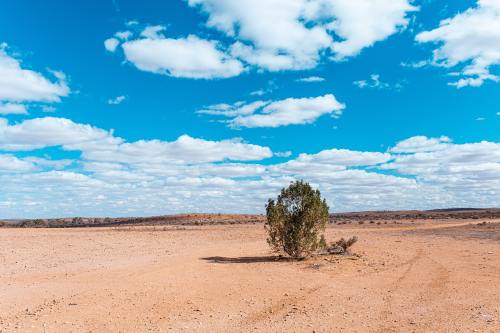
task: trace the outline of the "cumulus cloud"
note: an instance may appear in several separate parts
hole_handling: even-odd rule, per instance
[[[126,142],[122,138],[114,137],[112,131],[108,131],[85,124],[80,124],[64,118],[45,117],[26,120],[17,124],[10,125],[6,119],[0,118],[0,150],[13,151],[27,151],[49,147],[60,146],[66,150],[78,150],[82,152],[82,156],[87,160],[106,162],[139,163],[145,161],[161,163],[200,163],[230,160],[237,161],[247,161],[264,159],[272,156],[272,152],[269,148],[246,143],[239,139],[212,141],[194,138],[187,135],[182,135],[176,140],[171,142],[156,140],[142,140],[130,143]]]
[[[231,53],[249,63],[272,71],[290,69],[305,69],[315,67],[320,60],[323,53],[329,50],[333,51],[335,58],[340,59],[355,55],[363,49],[387,38],[408,24],[407,14],[418,9],[405,0],[354,1],[344,0],[318,0],[308,1],[304,0],[294,1],[281,0],[273,1],[261,1],[243,0],[236,2],[228,0],[187,0],[190,6],[197,7],[208,14],[207,26],[219,30],[235,40]]]
[[[19,115],[23,115],[28,114],[26,106],[22,104],[12,103],[0,103],[0,115],[15,114]]]
[[[486,141],[460,144],[454,144],[448,137],[430,138],[424,136],[409,138],[396,144],[386,152],[366,151],[332,148],[312,153],[303,153],[292,159],[288,153],[275,155],[288,160],[274,164],[261,160],[272,155],[271,149],[234,140],[212,141],[183,136],[174,141],[144,140],[129,143],[109,136],[111,131],[93,128],[105,134],[102,138],[65,145],[66,137],[61,135],[57,146],[83,152],[78,161],[16,156],[12,153],[0,154],[0,182],[3,186],[0,201],[0,214],[5,217],[16,217],[114,215],[151,215],[186,212],[263,212],[263,203],[294,179],[303,179],[318,187],[334,211],[377,209],[419,209],[458,206],[469,207],[474,206],[483,207],[496,205],[500,199],[500,143]],[[10,143],[19,143],[9,131]],[[33,148],[41,137],[32,137]],[[0,131],[0,137],[5,144],[4,132]],[[48,132],[42,139],[47,143]]]
[[[84,158],[88,160],[111,162],[136,163],[142,163],[145,161],[152,163],[181,163],[185,164],[211,162],[230,160],[237,161],[247,161],[264,159],[272,156],[272,152],[269,148],[245,143],[238,139],[216,141],[212,141],[194,138],[187,135],[182,135],[176,141],[168,142],[158,140],[140,141],[130,143],[89,145],[73,145],[66,148],[71,149],[75,149],[82,150]]]
[[[337,101],[334,95],[328,94],[320,97],[304,98],[290,98],[278,101],[274,101],[262,108],[261,112],[248,115],[241,115],[231,120],[229,124],[233,127],[277,127],[291,125],[309,124],[314,122],[320,117],[326,114],[329,114],[334,117],[339,117],[345,107],[345,105]]]
[[[129,31],[116,34],[123,42],[116,38],[110,38],[105,41],[105,48],[109,51],[114,53],[120,45],[123,50],[126,59],[140,70],[175,77],[197,79],[211,79],[232,77],[241,74],[245,69],[242,63],[227,53],[219,42],[200,38],[194,35],[177,38],[169,38],[164,35],[165,26],[148,26],[141,31],[139,36],[133,37],[133,33]]]
[[[300,162],[325,164],[343,166],[367,166],[379,164],[389,161],[391,159],[391,155],[387,153],[371,152],[354,151],[346,149],[331,149],[329,150],[324,150],[316,154],[300,154],[296,161]]]
[[[322,2],[321,13],[325,11],[338,19],[331,22],[328,28],[336,33],[343,40],[334,42],[332,48],[335,53],[335,57],[340,59],[358,54],[363,48],[371,46],[375,43],[382,40],[404,28],[408,25],[409,20],[407,14],[418,10],[418,8],[412,5],[409,1],[403,0],[362,0],[358,1],[344,0],[326,0]]]
[[[138,68],[142,70],[177,77],[181,77],[197,79],[202,79],[225,78],[239,75],[244,69],[243,65],[237,60],[226,54],[218,48],[218,44],[213,41],[201,39],[193,35],[187,36],[189,37],[176,39],[170,38],[157,38],[155,39],[147,38],[128,41],[122,45],[126,58]]]
[[[255,101],[251,103],[238,102],[232,105],[224,104],[219,104],[207,107],[196,112],[199,113],[213,115],[224,116],[234,118],[227,122],[229,126],[234,128],[245,127],[249,128],[256,127],[277,127],[290,125],[309,124],[314,122],[320,117],[329,113],[333,117],[339,117],[346,106],[341,103],[331,94],[327,94],[323,96],[306,98],[288,98],[283,100],[273,101]]]
[[[239,75],[249,67],[272,71],[312,69],[325,60],[340,60],[357,55],[364,49],[373,45],[404,29],[408,24],[411,13],[419,9],[408,0],[360,0],[356,1],[344,0],[280,0],[266,1],[242,0],[238,1],[226,0],[186,0],[190,6],[207,15],[206,27],[222,32],[226,36],[218,41],[203,39],[193,34],[186,37],[165,37],[164,32],[167,27],[160,25],[148,26],[141,31],[138,37],[132,38],[130,31],[117,33],[105,41],[105,48],[111,52],[115,52],[121,40],[126,59],[142,70],[177,77],[213,79],[231,77]],[[319,82],[314,80],[305,82]]]
[[[390,150],[391,152],[396,153],[409,153],[430,152],[442,150],[447,148],[451,143],[451,138],[444,136],[437,138],[429,138],[425,136],[415,136],[399,142],[393,147]]]
[[[67,85],[65,76],[62,72],[52,71],[51,74],[56,78],[52,82],[40,73],[29,69],[23,68],[19,60],[7,54],[6,46],[0,48],[0,102],[12,102],[16,103],[33,102],[59,102],[61,98],[68,95],[70,90]]]
[[[244,0],[237,3],[230,1],[215,1],[211,0],[205,1],[190,0],[189,5],[198,6],[209,15],[207,26],[220,30],[236,40],[233,46],[232,53],[250,63],[271,70],[313,68],[319,59],[319,51],[327,48],[332,41],[325,28],[315,27],[308,28],[300,19],[304,17],[303,13],[305,4],[303,1],[252,1]]]
[[[381,167],[385,169],[393,169],[402,174],[415,175],[420,183],[440,188],[449,195],[454,196],[457,202],[467,202],[467,196],[471,196],[470,200],[477,200],[482,206],[487,202],[491,205],[496,205],[500,195],[498,189],[500,185],[500,143],[482,141],[477,143],[455,144],[449,143],[437,149],[432,149],[409,154],[395,155],[394,160]]]
[[[10,125],[7,119],[0,118],[0,150],[5,150],[16,151],[37,149],[54,146],[61,146],[84,142],[88,142],[106,139],[112,136],[110,132],[87,125],[79,124],[64,118],[46,117],[44,118],[37,118],[26,120],[20,123]]]
[[[500,64],[500,3],[495,0],[479,0],[475,6],[450,18],[442,20],[437,28],[419,33],[415,39],[421,43],[435,43],[436,47],[433,52],[432,64],[452,69],[460,65],[460,77],[457,81],[449,83],[459,88],[470,86],[475,87],[480,86],[487,80],[496,82],[500,81],[500,77],[492,72],[492,67]]]
[[[0,154],[0,172],[26,172],[35,170],[35,165],[31,162],[20,159],[12,155],[8,154]]]

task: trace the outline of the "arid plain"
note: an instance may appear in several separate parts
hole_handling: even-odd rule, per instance
[[[96,228],[0,228],[0,332],[500,332],[500,218],[444,218],[394,219],[390,216],[370,220],[369,216],[352,218],[346,216],[328,225],[326,234],[329,239],[357,235],[359,239],[348,256],[319,256],[303,261],[289,261],[274,257],[265,241],[266,235],[261,222],[212,224],[188,223],[169,225],[124,225]]]

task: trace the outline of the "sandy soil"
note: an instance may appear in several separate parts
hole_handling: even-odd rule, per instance
[[[500,332],[500,240],[497,227],[484,228],[475,226],[479,221],[447,220],[397,225],[345,225],[328,227],[327,235],[333,239],[343,236],[357,235],[360,240],[352,250],[360,256],[340,257],[320,257],[300,262],[278,261],[269,254],[262,225],[91,228],[71,229],[0,229],[0,332],[332,332]]]

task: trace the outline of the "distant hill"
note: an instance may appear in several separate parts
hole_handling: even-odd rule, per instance
[[[84,218],[80,217],[49,219],[16,219],[0,220],[0,227],[26,227],[57,228],[80,227],[101,227],[135,225],[211,225],[218,224],[222,225],[237,224],[256,224],[265,222],[265,215],[249,214],[184,214],[142,217],[103,218],[99,217],[95,218]],[[407,220],[430,219],[496,219],[500,218],[500,208],[449,208],[445,209],[435,209],[422,211],[418,210],[396,211],[371,211],[338,213],[334,213],[330,215],[331,222],[335,223],[342,220],[353,220],[357,221],[366,220]]]

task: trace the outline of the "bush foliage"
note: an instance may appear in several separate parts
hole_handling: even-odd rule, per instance
[[[294,258],[303,258],[308,256],[319,248],[326,246],[326,244],[323,233],[329,218],[329,208],[325,200],[321,198],[320,191],[314,189],[307,183],[303,181],[297,181],[291,183],[287,188],[283,188],[280,194],[276,200],[269,199],[266,209],[267,221],[265,226],[268,233],[267,243],[277,252],[283,252]]]

